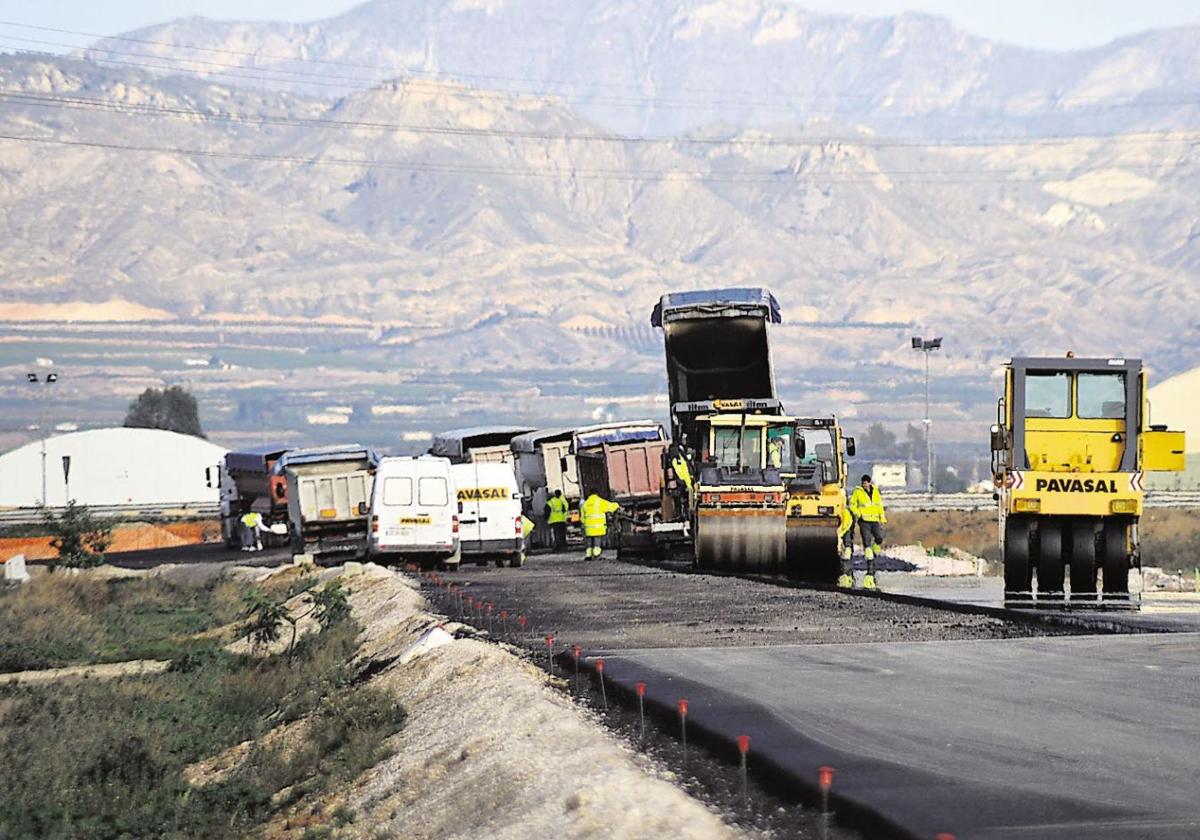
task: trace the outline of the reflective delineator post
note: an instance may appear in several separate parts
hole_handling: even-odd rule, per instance
[[[524,638],[524,633],[526,629],[528,620],[526,616],[522,614],[518,616],[518,623],[520,627],[521,631],[522,641]]]
[[[553,651],[554,643],[554,637],[552,634],[548,634],[545,638],[548,652],[548,660],[549,672],[552,676],[554,673]]]
[[[639,682],[635,684],[635,689],[638,699],[639,707],[640,729],[640,737],[643,742],[645,739],[645,727],[644,704],[644,699],[646,688],[646,682]]]
[[[507,628],[508,610],[501,610],[500,615],[502,626],[502,636],[506,642],[508,638]]]
[[[580,688],[580,664],[581,646],[573,643],[571,651],[574,662],[574,687],[577,694]]]
[[[677,703],[681,726],[681,737],[683,753],[683,764],[687,764],[688,751],[687,742],[687,732],[686,725],[688,709],[688,701],[685,699],[680,699]]]
[[[492,614],[494,606],[492,602],[488,602],[486,605],[486,611],[488,622],[488,630],[490,636],[493,632],[493,623]]]
[[[828,837],[829,821],[829,795],[832,784],[834,773],[836,772],[834,768],[826,765],[822,766],[818,769],[818,779],[821,792],[822,814],[821,830],[822,840]]]
[[[740,764],[742,783],[742,796],[744,806],[748,801],[748,771],[747,766],[750,741],[750,737],[746,735],[741,735],[737,737],[737,742],[740,758]]]
[[[956,840],[956,835],[949,833],[943,832],[939,833],[935,836],[935,840]]]
[[[598,675],[601,690],[603,707],[606,712],[607,710],[607,703],[604,670],[605,664],[603,659],[596,659],[596,671]]]

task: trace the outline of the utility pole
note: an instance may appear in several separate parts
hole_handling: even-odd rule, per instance
[[[49,387],[58,381],[58,373],[53,371],[46,374],[44,378],[33,372],[27,373],[27,381],[34,386],[42,386],[39,395],[39,432],[41,439],[41,503],[43,507],[47,506],[47,452],[46,448],[47,438],[46,430],[47,416],[47,401],[49,394]]]
[[[942,337],[929,340],[914,336],[911,341],[913,349],[924,353],[925,387],[925,414],[924,423],[927,451],[926,478],[927,494],[932,497],[935,491],[932,437],[932,429],[930,387],[930,353],[942,347]]]

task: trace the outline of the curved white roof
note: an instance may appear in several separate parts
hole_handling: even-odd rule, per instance
[[[1186,451],[1190,453],[1200,452],[1200,368],[1195,368],[1151,387],[1149,394],[1151,422],[1155,424],[1168,424],[1172,430],[1184,431],[1186,435]]]
[[[206,487],[205,468],[221,463],[227,450],[201,438],[155,429],[111,428],[70,433],[49,438],[45,442],[46,503],[52,507],[66,504],[63,456],[70,456],[70,496],[82,504],[102,505],[180,503],[215,503],[219,501],[219,487]],[[0,507],[33,507],[42,501],[42,443],[38,440],[0,456]]]

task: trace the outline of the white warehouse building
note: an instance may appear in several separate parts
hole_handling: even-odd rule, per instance
[[[64,455],[70,458],[69,479],[70,497],[82,504],[93,505],[218,503],[219,488],[207,486],[206,469],[222,463],[227,450],[201,438],[156,429],[110,428],[71,433],[48,438],[45,442],[45,469],[46,505],[57,508],[67,503],[67,485],[64,474]],[[35,441],[0,456],[0,507],[35,507],[42,502],[43,471],[42,440]]]

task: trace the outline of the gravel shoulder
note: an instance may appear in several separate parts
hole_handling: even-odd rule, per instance
[[[354,815],[334,832],[336,837],[475,838],[518,838],[537,837],[724,838],[744,836],[714,812],[676,787],[649,759],[639,755],[578,707],[552,678],[500,645],[462,637],[403,662],[402,653],[439,620],[428,614],[416,584],[399,574],[370,565],[352,583],[351,607],[364,629],[359,663],[365,678],[393,693],[409,713],[406,727],[390,740],[394,753],[346,787],[317,801],[307,800],[267,829],[266,836],[298,837],[340,812]]]

